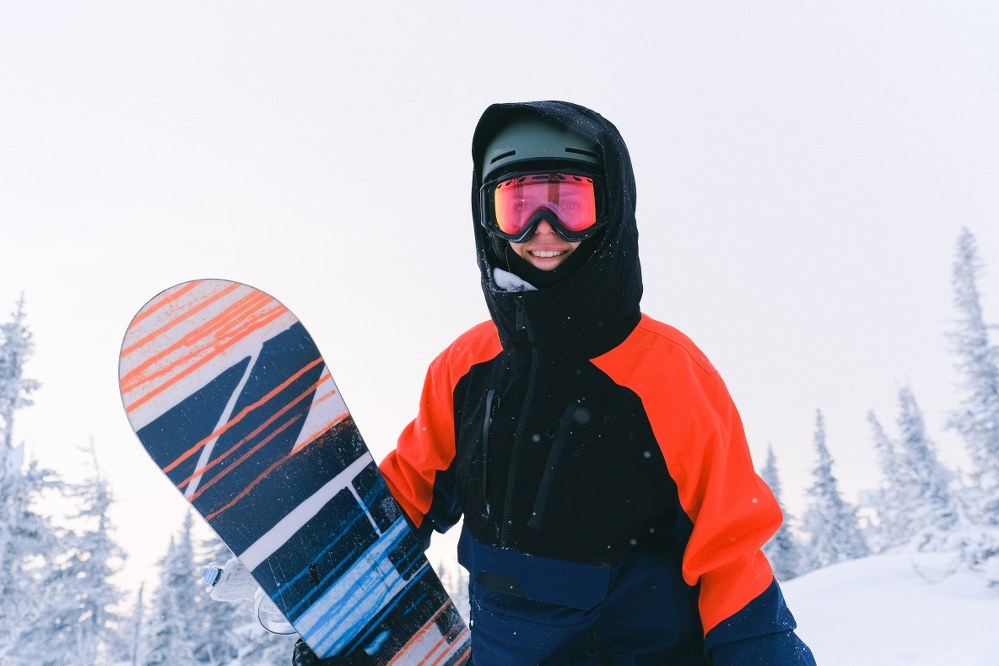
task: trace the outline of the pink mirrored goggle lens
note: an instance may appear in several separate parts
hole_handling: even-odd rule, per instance
[[[493,196],[496,225],[501,232],[512,235],[517,234],[529,225],[539,211],[547,210],[554,214],[562,225],[570,232],[581,232],[595,225],[597,221],[596,197],[593,180],[586,176],[556,173],[547,173],[519,176],[498,183]]]

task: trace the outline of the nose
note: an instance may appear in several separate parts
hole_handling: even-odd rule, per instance
[[[534,232],[534,235],[546,234],[550,235],[556,233],[554,229],[547,219],[543,219],[538,222]]]

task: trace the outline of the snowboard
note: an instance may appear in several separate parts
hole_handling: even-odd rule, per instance
[[[460,664],[470,661],[469,631],[429,563],[380,474],[334,382],[328,366],[305,327],[290,310],[268,294],[241,283],[212,279],[181,283],[157,295],[136,314],[125,334],[119,361],[119,381],[123,404],[130,424],[153,461],[238,558],[293,627],[319,656],[349,655],[372,664]]]

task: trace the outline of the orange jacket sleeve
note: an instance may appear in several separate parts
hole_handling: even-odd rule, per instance
[[[435,488],[439,473],[448,469],[455,458],[454,393],[457,384],[473,365],[490,359],[502,350],[493,322],[484,322],[461,336],[432,362],[426,375],[417,416],[403,431],[394,450],[381,462],[380,469],[390,490],[415,527],[420,529],[434,502],[435,494],[451,494],[455,489]],[[449,516],[441,527],[449,527],[459,516]]]
[[[670,473],[676,483],[681,505],[694,526],[683,556],[682,573],[687,585],[700,584],[699,608],[705,633],[746,606],[773,582],[773,573],[760,548],[777,530],[783,518],[773,494],[756,473],[751,460],[742,422],[724,383],[712,366],[691,341],[674,329],[644,316],[638,328],[621,347],[593,361],[618,383],[636,392],[641,398]]]

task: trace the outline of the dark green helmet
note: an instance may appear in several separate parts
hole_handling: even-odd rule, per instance
[[[482,180],[489,180],[490,175],[532,168],[532,164],[556,166],[562,168],[576,163],[588,171],[602,172],[599,148],[595,142],[559,123],[534,115],[524,115],[503,126],[489,142],[484,150],[481,168]]]

